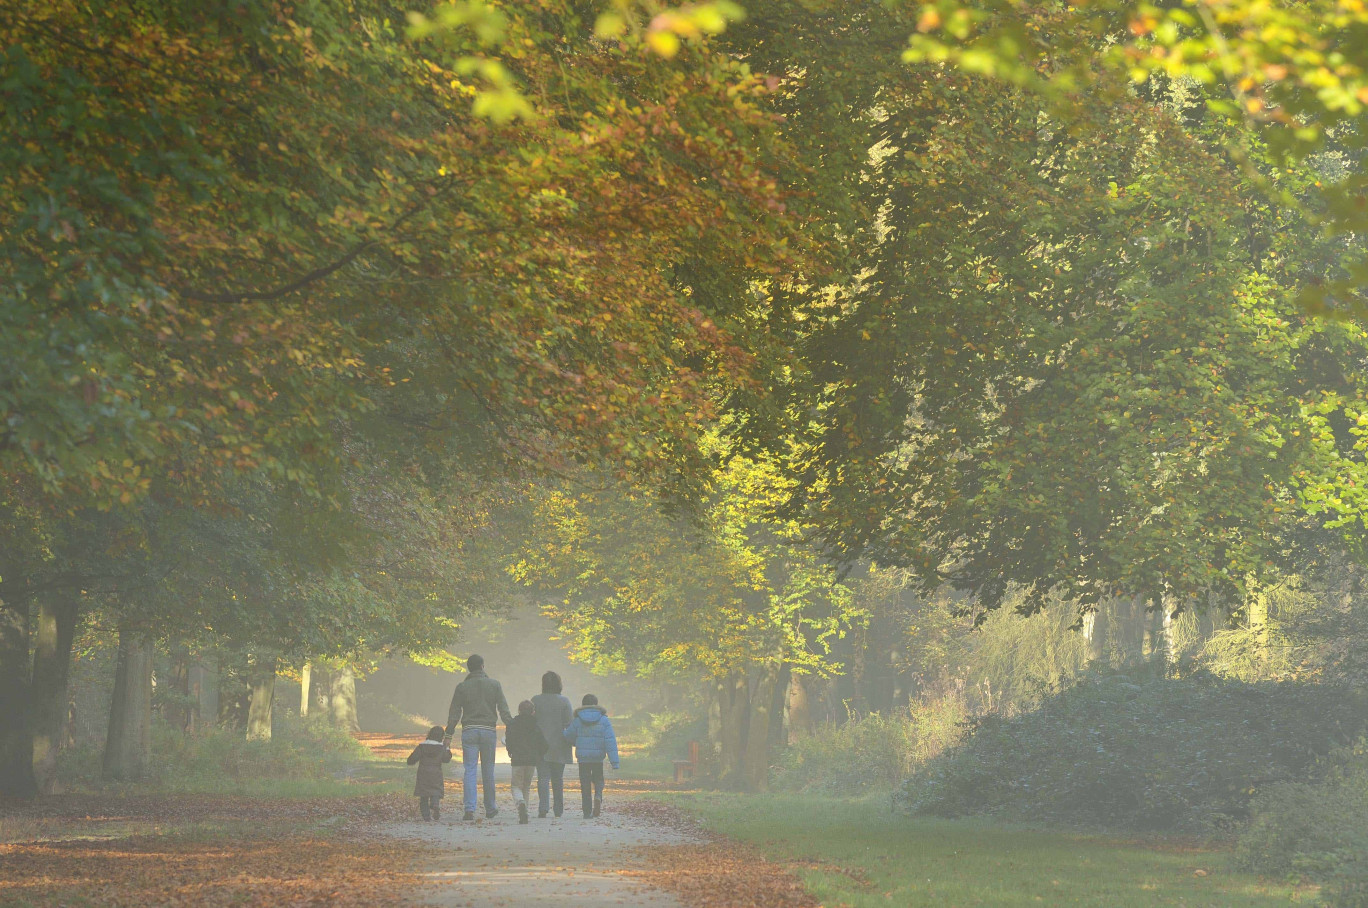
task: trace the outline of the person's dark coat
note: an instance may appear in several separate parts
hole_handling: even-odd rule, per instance
[[[518,715],[506,725],[505,746],[512,766],[535,766],[541,761],[547,750],[547,743],[533,715]]]
[[[418,764],[414,796],[444,798],[444,777],[442,765],[453,760],[452,750],[440,741],[428,739],[419,744],[409,756],[406,762],[410,765]]]
[[[482,670],[470,672],[455,689],[449,710],[448,722],[445,731],[448,736],[453,735],[458,721],[462,728],[481,728],[494,729],[501,717],[507,726],[512,717],[500,682],[491,678]]]
[[[569,726],[573,717],[573,709],[569,700],[564,695],[553,693],[541,693],[532,698],[536,713],[536,720],[539,728],[548,745],[548,749],[543,759],[549,762],[568,764],[574,762],[571,746],[564,738],[565,729]]]

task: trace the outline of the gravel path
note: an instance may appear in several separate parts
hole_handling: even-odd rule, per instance
[[[459,796],[449,784],[440,822],[392,824],[379,830],[385,835],[424,842],[443,850],[434,865],[421,868],[430,890],[423,903],[434,906],[555,906],[559,908],[584,908],[607,905],[627,905],[645,908],[681,908],[677,900],[626,875],[625,871],[646,869],[638,846],[689,844],[697,840],[679,831],[613,811],[629,796],[615,796],[610,789],[602,818],[587,821],[580,816],[578,791],[572,796],[574,809],[561,818],[537,819],[534,811],[529,825],[519,825],[505,782],[500,784],[500,814],[492,820],[461,822]]]

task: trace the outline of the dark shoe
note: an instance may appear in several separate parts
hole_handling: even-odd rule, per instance
[[[432,819],[434,822],[440,820],[440,809],[434,806],[431,811],[432,815]]]
[[[549,812],[543,811],[539,811],[538,818],[541,819],[547,818]]]
[[[594,803],[593,812],[593,817],[597,818],[601,816],[602,798],[596,798]]]
[[[494,809],[486,811],[486,818],[491,819],[495,818],[499,813],[499,809],[495,808]]]
[[[467,809],[464,813],[463,820],[467,821],[471,821],[475,820],[475,813]]]
[[[523,803],[519,803],[518,806],[519,824],[526,824],[529,822],[527,805]]]
[[[563,811],[556,811],[554,814],[555,818],[561,818],[563,815]]]

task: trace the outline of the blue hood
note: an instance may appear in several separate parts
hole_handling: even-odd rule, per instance
[[[588,706],[576,710],[575,716],[582,722],[587,725],[591,725],[597,723],[605,714],[601,708],[596,706]]]

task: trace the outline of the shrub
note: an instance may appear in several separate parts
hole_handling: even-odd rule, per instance
[[[667,711],[657,714],[652,714],[640,731],[643,751],[651,757],[670,760],[682,758],[688,753],[689,742],[707,740],[707,719],[687,712],[679,711]]]
[[[1269,876],[1295,876],[1325,884],[1328,903],[1348,907],[1368,906],[1368,750],[1362,741],[1354,747],[1337,750],[1312,771],[1319,781],[1278,783],[1267,787],[1253,799],[1250,819],[1241,832],[1236,845],[1236,862],[1241,866]]]
[[[288,720],[278,723],[270,740],[246,740],[241,730],[217,729],[197,736],[185,736],[170,730],[158,736],[154,749],[158,781],[168,788],[192,788],[198,790],[232,789],[246,783],[259,780],[290,781],[319,781],[329,779],[366,758],[368,752],[350,734],[322,719],[312,720]]]
[[[323,720],[288,719],[278,723],[271,741],[248,741],[240,729],[215,728],[196,735],[186,735],[160,722],[153,725],[151,784],[171,790],[217,792],[231,792],[268,783],[289,782],[327,782],[368,757],[368,751],[347,733]],[[100,784],[101,752],[96,746],[69,749],[61,755],[61,777],[69,783]]]
[[[1225,833],[1248,814],[1251,797],[1261,786],[1304,779],[1319,757],[1357,737],[1365,725],[1362,695],[1334,686],[1267,682],[1256,684],[1210,679],[1136,681],[1119,675],[1092,677],[1043,703],[1040,709],[1011,718],[980,718],[963,743],[915,772],[902,786],[899,799],[909,810],[943,816],[983,815],[1035,821],[1138,830]]]
[[[966,715],[964,703],[954,696],[938,700],[923,702],[888,716],[875,714],[853,719],[841,725],[824,726],[812,735],[797,741],[785,754],[776,772],[775,787],[783,790],[849,794],[893,787],[911,771],[949,747],[961,734]]]

